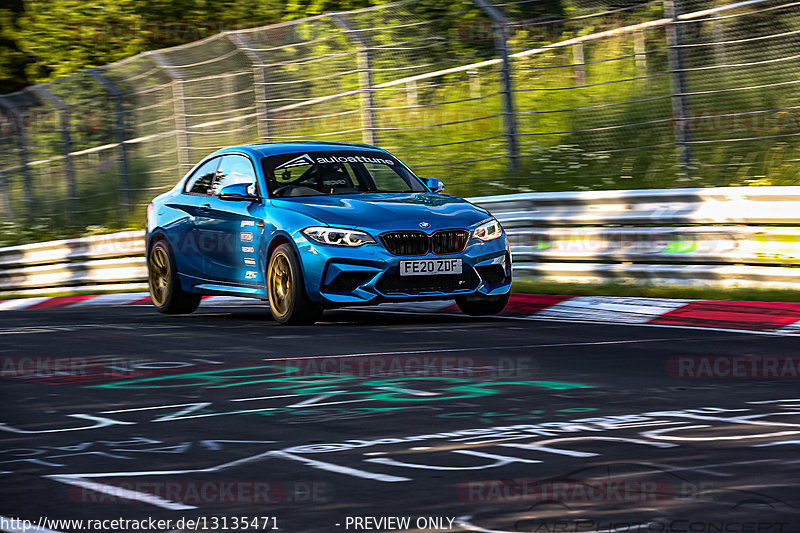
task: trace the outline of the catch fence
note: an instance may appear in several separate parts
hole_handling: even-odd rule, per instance
[[[534,0],[475,0],[433,12],[426,0],[405,0],[381,6],[232,31],[172,48],[146,52],[115,63],[0,96],[0,219],[43,224],[55,231],[98,225],[110,227],[143,226],[145,208],[152,197],[169,189],[198,159],[222,146],[249,142],[305,139],[370,142],[393,151],[421,175],[432,175],[445,181],[448,192],[465,196],[549,191],[797,184],[800,159],[800,91],[800,1],[749,0],[721,5],[698,0],[651,0],[611,8],[590,0],[552,17],[542,17]]]

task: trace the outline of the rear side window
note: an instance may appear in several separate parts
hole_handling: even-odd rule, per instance
[[[208,161],[199,167],[187,182],[184,190],[188,193],[204,195],[213,195],[214,187],[218,180],[217,170],[220,163],[221,158],[217,157]]]

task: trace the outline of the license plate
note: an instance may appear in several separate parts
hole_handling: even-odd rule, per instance
[[[408,260],[400,262],[400,276],[407,276],[436,275],[447,274],[462,274],[462,259],[427,259],[425,260]]]

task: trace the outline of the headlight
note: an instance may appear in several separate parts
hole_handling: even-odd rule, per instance
[[[313,241],[322,244],[341,246],[357,247],[362,245],[376,242],[374,238],[366,232],[342,228],[328,227],[310,227],[302,230],[303,234]]]
[[[482,241],[488,241],[499,238],[502,234],[502,229],[498,221],[494,219],[481,225],[473,231],[473,236]]]

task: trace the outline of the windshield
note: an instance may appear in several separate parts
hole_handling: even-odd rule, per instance
[[[380,152],[350,151],[298,153],[271,156],[263,159],[264,173],[268,180],[268,188],[271,197],[291,197],[377,193],[408,192],[426,192],[426,188],[409,170],[390,155]]]

